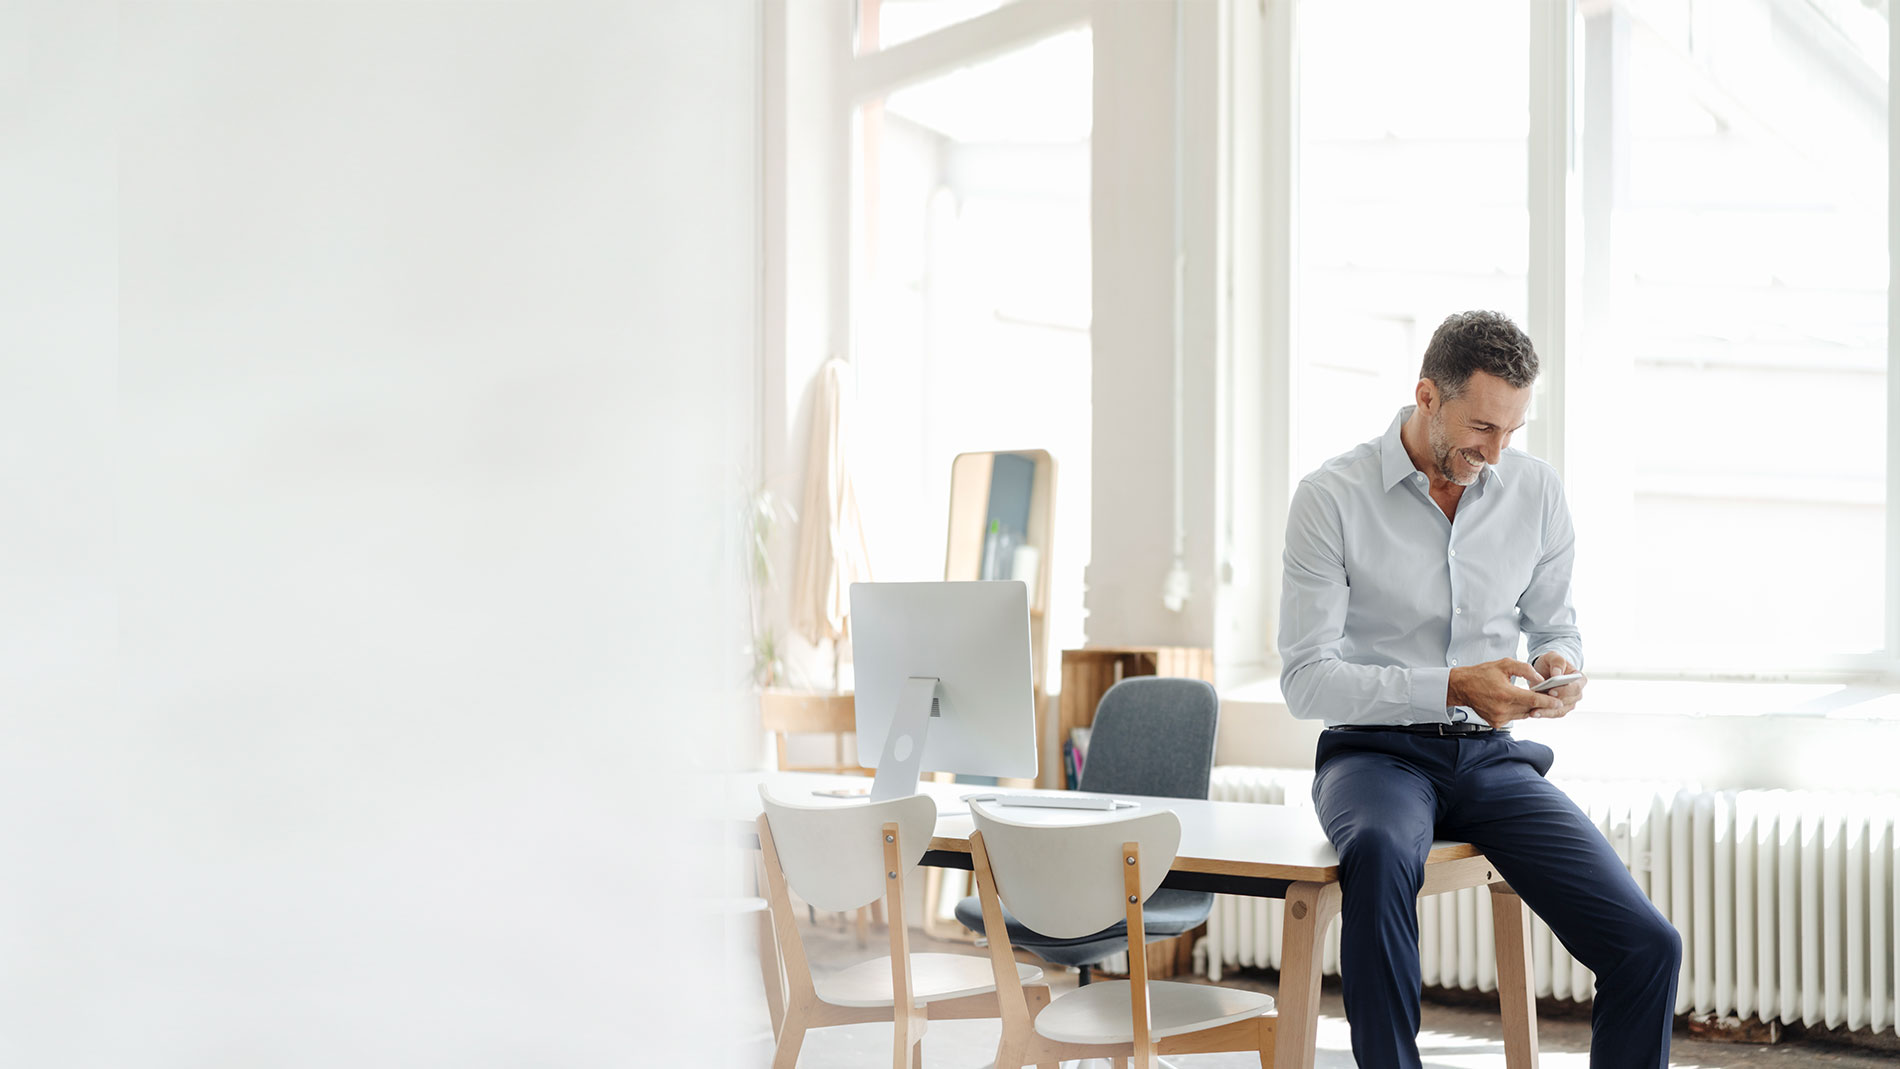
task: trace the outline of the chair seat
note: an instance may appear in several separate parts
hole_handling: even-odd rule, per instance
[[[1072,966],[1092,964],[1126,949],[1127,928],[1124,921],[1087,936],[1064,939],[1049,937],[1028,928],[1005,909],[1004,917],[1011,942],[1051,963]],[[1214,898],[1212,893],[1164,888],[1155,892],[1143,906],[1143,926],[1149,941],[1180,935],[1205,921],[1211,911]],[[959,900],[954,915],[965,927],[980,933],[983,929],[980,901],[975,895]]]
[[[1260,993],[1217,986],[1158,981],[1149,982],[1151,1037],[1158,1039],[1273,1013],[1274,998]],[[1129,981],[1093,982],[1061,995],[1035,1017],[1034,1028],[1041,1035],[1060,1042],[1096,1044],[1131,1042],[1133,1038]]]
[[[918,1004],[990,992],[996,987],[990,960],[986,957],[937,953],[914,953],[910,956],[913,993]],[[814,977],[814,985],[821,1000],[834,1005],[848,1007],[888,1007],[893,1003],[892,964],[889,955],[857,964],[827,977]],[[1017,963],[1019,982],[1026,984],[1042,981],[1042,970],[1030,965]]]

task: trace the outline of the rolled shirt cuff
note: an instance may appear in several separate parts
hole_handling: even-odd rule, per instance
[[[1414,668],[1409,670],[1409,699],[1412,712],[1417,723],[1451,723],[1447,706],[1447,698],[1450,668],[1440,668]]]

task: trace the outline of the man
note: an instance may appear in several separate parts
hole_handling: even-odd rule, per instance
[[[1548,464],[1506,446],[1525,420],[1539,363],[1529,338],[1501,313],[1471,312],[1449,316],[1427,345],[1413,406],[1402,409],[1384,435],[1329,461],[1301,482],[1289,510],[1280,637],[1283,691],[1293,716],[1326,721],[1316,754],[1313,794],[1324,829],[1339,852],[1343,918],[1341,972],[1355,1058],[1364,1069],[1418,1066],[1420,972],[1415,901],[1433,838],[1470,841],[1596,978],[1591,1066],[1666,1066],[1680,957],[1680,937],[1643,894],[1591,820],[1543,778],[1554,757],[1548,746],[1513,738],[1510,725],[1526,717],[1563,717],[1578,705],[1584,680],[1538,694],[1527,688],[1582,665],[1581,644],[1570,597],[1574,534],[1561,483]],[[1529,664],[1517,659],[1520,634],[1528,640]]]

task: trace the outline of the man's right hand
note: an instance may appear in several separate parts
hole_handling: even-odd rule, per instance
[[[1547,710],[1562,711],[1563,701],[1548,694],[1538,694],[1512,683],[1512,676],[1522,677],[1532,685],[1542,682],[1544,677],[1532,666],[1519,660],[1505,658],[1475,665],[1451,668],[1447,694],[1447,706],[1468,706],[1494,728],[1501,728],[1513,721]]]

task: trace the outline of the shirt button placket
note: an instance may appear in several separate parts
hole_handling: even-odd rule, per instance
[[[1451,585],[1454,602],[1454,617],[1462,616],[1462,607],[1455,604],[1457,597],[1457,585],[1455,573],[1451,577]],[[1455,563],[1456,549],[1448,545],[1448,567]],[[1459,666],[1459,660],[1451,655],[1449,648],[1447,652],[1448,664],[1451,668]],[[1452,626],[1453,647],[1455,650],[1457,635],[1456,620]]]

